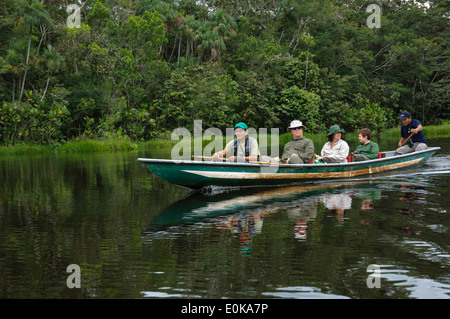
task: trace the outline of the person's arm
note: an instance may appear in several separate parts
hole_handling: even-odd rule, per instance
[[[370,159],[376,159],[378,156],[379,152],[379,148],[378,144],[374,143],[375,142],[370,142],[371,148],[370,153],[369,155],[365,155]]]
[[[226,155],[226,149],[223,150],[215,153],[211,156],[215,159],[217,159],[221,157],[225,157]]]
[[[292,145],[291,142],[288,142],[284,147],[283,152],[281,158],[278,157],[274,158],[275,161],[285,163],[290,159],[290,150]]]
[[[334,157],[338,162],[343,162],[347,157],[349,153],[349,148],[348,144],[344,141],[342,140],[343,144],[342,142],[341,145],[337,153]]]
[[[310,140],[309,139],[306,143],[304,151],[301,157],[304,163],[307,163],[313,158],[314,154],[314,145],[312,141]]]
[[[416,134],[423,130],[423,127],[420,123],[416,128],[411,130],[411,134],[412,133]]]
[[[328,147],[327,148],[328,143],[325,143],[321,150],[321,156],[322,158],[326,156],[326,154]]]
[[[397,148],[401,147],[405,140],[406,140],[407,136],[405,136],[406,134],[403,129],[404,128],[403,124],[400,129],[400,135],[401,137],[398,143]]]
[[[245,160],[249,162],[251,161],[253,162],[258,161],[258,157],[260,154],[258,143],[256,139],[255,139],[250,146],[250,156],[246,157],[245,156]]]
[[[324,146],[321,151],[321,158],[325,160],[326,159],[332,156],[330,155],[332,154],[328,154],[329,152],[325,150],[325,146]]]
[[[230,151],[232,151],[233,143],[235,142],[231,141],[230,141],[223,150],[215,153],[211,156],[215,159],[218,159],[220,157],[225,157],[230,149]]]

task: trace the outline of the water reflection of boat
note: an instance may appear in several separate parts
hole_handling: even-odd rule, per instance
[[[373,175],[401,169],[417,167],[421,165],[437,151],[440,147],[431,147],[426,150],[407,154],[394,156],[394,151],[383,152],[384,157],[375,160],[337,164],[312,164],[290,165],[275,165],[256,163],[239,163],[167,160],[141,158],[137,159],[149,168],[154,174],[171,183],[188,188],[195,189],[211,186],[235,186],[239,187],[268,186],[296,184],[314,181],[339,180]]]
[[[269,214],[273,211],[285,208],[289,210],[289,214],[294,215],[298,218],[306,220],[314,218],[316,209],[310,199],[312,195],[321,195],[336,191],[340,189],[348,187],[361,189],[373,187],[378,183],[368,180],[362,180],[360,181],[319,184],[313,184],[298,186],[288,186],[271,189],[258,190],[244,189],[238,191],[223,193],[212,196],[202,193],[192,193],[185,198],[172,204],[153,219],[148,229],[151,232],[167,229],[173,226],[190,225],[207,220],[212,220],[220,216],[233,215],[243,215],[257,212],[263,214]],[[222,218],[221,223],[225,220]]]

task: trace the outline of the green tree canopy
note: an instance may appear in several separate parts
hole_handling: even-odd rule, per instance
[[[169,136],[171,131],[178,126],[191,128],[195,119],[202,120],[204,127],[232,128],[235,121],[244,121],[254,127],[277,127],[284,131],[287,123],[294,119],[303,120],[311,132],[326,132],[327,127],[337,123],[347,131],[354,131],[364,126],[381,133],[388,128],[399,125],[397,118],[401,111],[408,110],[426,126],[450,117],[449,88],[449,25],[450,5],[449,1],[378,1],[381,11],[381,28],[368,28],[367,19],[371,13],[366,11],[369,4],[366,0],[245,0],[136,0],[88,0],[78,4],[81,26],[67,27],[68,3],[52,0],[5,0],[0,3],[0,122],[1,128],[0,143],[11,144],[19,142],[58,143],[80,136],[99,138],[128,136],[133,139],[146,139]]]

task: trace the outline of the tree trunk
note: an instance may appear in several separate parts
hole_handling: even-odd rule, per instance
[[[305,78],[305,82],[304,86],[305,90],[307,86],[307,74],[308,70],[309,58],[309,47],[308,50],[306,65]]]
[[[47,80],[46,86],[43,94],[40,101],[44,101],[43,100],[46,94],[48,87],[50,79],[50,75]]]
[[[14,75],[13,76],[13,86],[12,99],[13,104],[15,101],[15,87],[16,79]]]
[[[31,32],[32,30],[30,25],[30,31],[28,45],[28,50],[27,52],[26,65],[23,80],[20,94],[19,101],[20,102],[22,98],[24,89],[25,81],[26,81],[26,77],[28,69],[29,58],[31,45]]]
[[[179,63],[180,59],[181,44],[182,36],[180,35],[179,43],[178,52],[178,59],[177,63]]]
[[[170,56],[168,60],[170,63],[173,54],[176,47],[176,43],[178,36],[177,34],[174,41],[174,43],[175,43],[171,52]]]

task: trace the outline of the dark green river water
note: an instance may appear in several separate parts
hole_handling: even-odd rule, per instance
[[[422,168],[400,172],[375,178],[304,186],[238,190],[213,189],[207,194],[193,193],[167,183],[152,174],[137,161],[138,157],[168,158],[170,151],[157,150],[122,153],[0,157],[0,298],[150,298],[155,299],[178,298],[351,298],[450,299],[450,144],[449,139],[433,139],[428,144],[442,147]],[[79,272],[68,271],[69,264],[79,266]],[[78,280],[80,288],[68,286]]]

